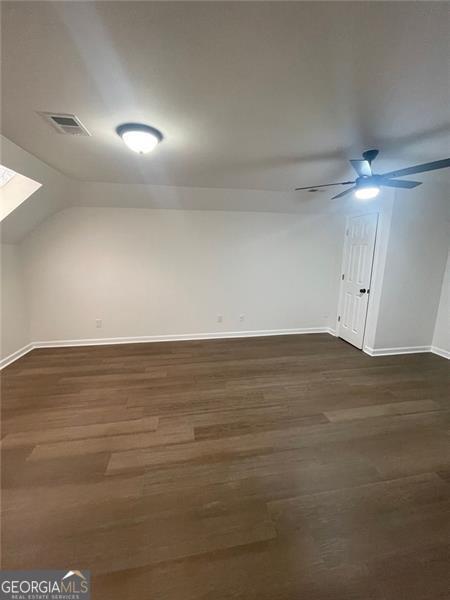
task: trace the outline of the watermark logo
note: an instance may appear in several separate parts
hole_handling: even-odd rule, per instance
[[[0,600],[90,600],[90,572],[77,570],[32,570],[28,571],[0,571]]]

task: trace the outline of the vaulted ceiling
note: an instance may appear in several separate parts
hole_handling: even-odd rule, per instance
[[[296,186],[325,182],[350,174],[346,159],[357,157],[363,149],[374,146],[383,151],[377,165],[379,171],[445,157],[449,148],[448,2],[3,2],[2,131],[11,140],[65,174],[84,181],[277,190],[290,190]],[[153,154],[142,157],[132,154],[115,134],[115,126],[125,121],[141,121],[158,127],[166,138]],[[77,114],[93,137],[61,136],[37,114],[37,110]]]

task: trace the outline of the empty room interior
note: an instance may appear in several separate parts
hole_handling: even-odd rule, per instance
[[[1,252],[1,597],[6,599],[147,600],[449,600],[450,450],[448,426],[450,402],[450,157],[449,2],[71,1],[2,1],[0,184]]]

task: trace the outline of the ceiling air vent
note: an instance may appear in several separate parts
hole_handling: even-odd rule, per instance
[[[56,129],[59,133],[64,134],[80,136],[90,136],[91,134],[76,116],[71,114],[60,114],[56,113],[40,112],[39,114]]]

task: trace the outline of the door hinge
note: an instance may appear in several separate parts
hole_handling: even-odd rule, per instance
[[[340,322],[341,318],[341,316],[338,316],[338,322]]]
[[[342,280],[346,279],[345,278],[345,274],[342,274],[341,277]]]

